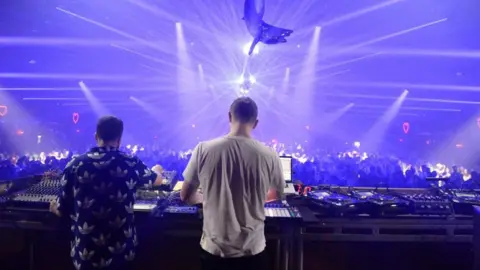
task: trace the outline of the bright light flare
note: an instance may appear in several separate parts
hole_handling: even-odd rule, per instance
[[[258,81],[256,79],[253,75],[249,75],[247,80],[244,75],[241,75],[237,81],[238,84],[242,84],[247,83],[254,84]]]
[[[252,75],[249,76],[249,81],[251,84],[255,84],[256,82],[256,78]]]
[[[244,75],[241,75],[237,81],[238,84],[241,84],[245,82],[245,78]]]

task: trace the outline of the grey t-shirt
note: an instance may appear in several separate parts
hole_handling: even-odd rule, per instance
[[[203,192],[203,211],[204,215],[201,247],[211,254],[223,257],[239,257],[259,254],[265,249],[264,222],[265,218],[264,205],[268,190],[272,188],[282,195],[285,186],[284,179],[279,158],[275,152],[258,141],[243,137],[226,136],[209,141],[200,143],[193,152],[189,163],[183,174],[185,180],[201,188]]]

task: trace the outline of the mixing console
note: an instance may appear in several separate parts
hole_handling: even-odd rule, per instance
[[[10,203],[12,207],[31,208],[44,208],[48,210],[50,202],[56,199],[61,189],[61,185],[60,180],[56,180],[46,179],[37,184],[30,187],[24,191],[16,194],[12,199]]]
[[[412,214],[423,215],[449,215],[453,214],[453,207],[450,201],[445,197],[432,194],[424,191],[424,192],[406,194],[398,193],[397,195],[409,201],[411,205]]]

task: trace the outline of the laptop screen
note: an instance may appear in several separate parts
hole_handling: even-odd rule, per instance
[[[292,158],[290,157],[280,157],[283,173],[285,181],[290,182],[292,181]]]

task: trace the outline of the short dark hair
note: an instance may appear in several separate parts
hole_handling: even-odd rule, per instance
[[[248,97],[241,97],[234,100],[230,107],[230,112],[233,118],[237,121],[241,123],[252,123],[256,121],[258,116],[258,109],[257,105],[254,100]]]
[[[121,138],[122,137],[124,125],[122,120],[114,116],[104,116],[99,119],[97,123],[96,132],[98,138],[105,142],[108,142],[116,140]]]

